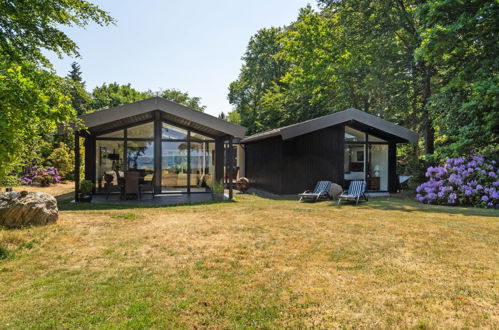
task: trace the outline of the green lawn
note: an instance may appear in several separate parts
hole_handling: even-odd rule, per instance
[[[357,207],[350,205],[337,207],[329,201],[312,204],[286,200],[274,200],[239,194],[236,202],[157,208],[129,208],[117,206],[88,205],[83,207],[63,202],[58,224],[19,230],[0,230],[0,324],[0,328],[191,328],[195,327],[224,328],[342,327],[349,328],[498,328],[499,211],[428,206],[397,198],[373,199]]]

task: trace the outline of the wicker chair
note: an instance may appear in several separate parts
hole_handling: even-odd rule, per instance
[[[129,194],[130,195],[134,195],[138,198],[140,198],[139,176],[139,172],[131,172],[127,171],[124,175],[125,179],[125,190],[124,194],[125,200],[128,199]]]

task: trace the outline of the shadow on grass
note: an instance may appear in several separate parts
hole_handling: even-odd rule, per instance
[[[224,200],[226,201],[211,201],[190,203],[168,204],[141,204],[140,202],[134,203],[122,203],[124,204],[116,203],[74,203],[70,201],[66,201],[59,204],[59,211],[72,211],[95,210],[115,210],[138,209],[153,209],[157,208],[178,207],[200,206],[202,205],[225,204],[229,204],[236,203],[236,201]]]
[[[359,206],[363,208],[391,211],[400,211],[409,213],[416,212],[426,212],[448,214],[459,214],[467,216],[475,216],[499,218],[499,210],[469,207],[430,205],[419,203],[406,198],[390,197],[385,197],[383,198],[370,198],[368,202],[362,202]],[[342,206],[351,205],[356,206],[352,203],[342,203]],[[335,202],[332,206],[336,206]]]

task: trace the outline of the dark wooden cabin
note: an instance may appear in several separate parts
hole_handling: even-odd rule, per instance
[[[396,143],[417,142],[418,134],[407,129],[356,109],[349,109],[344,111],[325,116],[297,124],[256,134],[242,140],[245,149],[246,175],[254,186],[279,194],[293,194],[302,192],[307,189],[312,189],[318,180],[328,180],[341,185],[346,188],[351,180],[365,180],[369,191],[386,192],[396,192],[398,185],[398,177],[396,171]]]

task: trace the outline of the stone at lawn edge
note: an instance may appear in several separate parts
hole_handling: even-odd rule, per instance
[[[47,225],[45,224],[56,222],[58,218],[58,209],[56,199],[50,194],[39,192],[24,192],[19,193],[12,192],[0,193],[0,226],[4,226],[8,228],[18,228],[31,225]]]
[[[339,195],[343,192],[343,188],[340,185],[333,183],[331,186],[329,193],[330,197],[334,200],[338,199]]]

